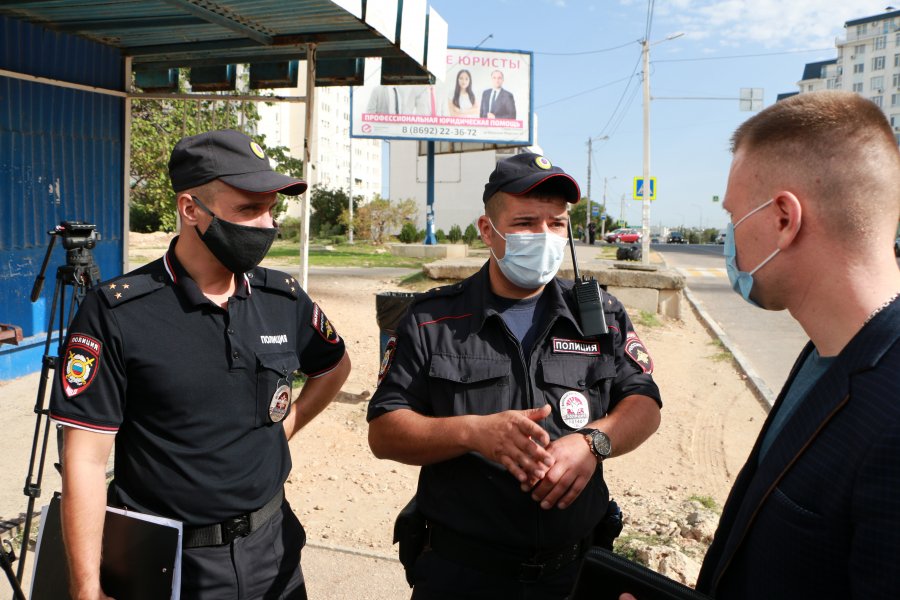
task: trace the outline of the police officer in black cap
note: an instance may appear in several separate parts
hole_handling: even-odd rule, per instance
[[[182,229],[162,258],[89,291],[71,325],[50,405],[51,416],[64,427],[62,518],[73,599],[106,599],[99,579],[105,503],[184,522],[181,598],[198,599],[307,598],[299,558],[306,534],[284,498],[283,486],[292,465],[287,440],[325,408],[344,383],[351,367],[343,342],[322,311],[288,274],[258,267],[277,234],[272,215],[277,192],[294,195],[304,192],[307,183],[273,171],[262,148],[242,133],[225,130],[183,138],[172,151],[169,167]],[[114,481],[105,489],[106,463],[115,442]],[[291,385],[297,371],[309,377],[297,396]]]
[[[433,290],[415,301],[387,347],[378,388],[369,405],[369,442],[376,456],[422,466],[416,498],[427,525],[424,549],[409,572],[415,600],[475,598],[565,598],[571,590],[582,559],[607,511],[609,496],[602,474],[603,461],[635,449],[657,429],[660,418],[660,395],[652,379],[652,362],[619,301],[604,292],[602,301],[609,334],[593,337],[583,334],[571,283],[556,278],[567,245],[568,205],[581,197],[575,180],[542,156],[525,152],[499,162],[484,189],[485,214],[478,219],[479,231],[492,254],[480,272],[458,284]]]

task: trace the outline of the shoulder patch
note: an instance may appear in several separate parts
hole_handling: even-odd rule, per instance
[[[147,273],[129,275],[100,284],[99,288],[108,305],[112,308],[131,300],[140,297],[165,286],[164,282]]]
[[[86,334],[73,333],[70,337],[63,356],[63,366],[60,375],[64,391],[67,397],[73,397],[85,391],[93,381],[100,367],[100,358],[102,346],[100,341]]]
[[[333,326],[317,304],[313,303],[313,308],[311,325],[327,343],[337,344],[340,340],[340,337]]]
[[[624,351],[639,368],[646,374],[652,374],[653,370],[653,363],[648,351],[634,331],[629,331],[626,337]]]
[[[253,287],[261,287],[277,291],[285,294],[294,299],[298,299],[300,286],[294,277],[285,273],[267,268],[257,267],[247,274]]]
[[[391,336],[388,340],[379,370],[377,383],[379,386],[390,369],[396,352],[397,338],[396,336]]]

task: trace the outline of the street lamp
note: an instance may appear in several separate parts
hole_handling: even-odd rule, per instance
[[[646,38],[641,41],[643,58],[643,147],[643,175],[642,198],[642,264],[649,264],[649,255],[650,237],[649,233],[650,221],[650,195],[649,191],[651,182],[650,175],[650,109],[649,50],[650,46],[681,37],[684,33],[678,33],[667,37],[651,44]]]
[[[588,150],[587,179],[587,196],[586,213],[585,232],[586,240],[588,235],[588,228],[590,224],[591,210],[591,179],[592,157],[592,142],[608,140],[610,136],[606,135],[607,136],[601,136],[589,138],[587,142]],[[604,207],[605,205],[605,187],[604,189]]]

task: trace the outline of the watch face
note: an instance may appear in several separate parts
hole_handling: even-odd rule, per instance
[[[591,434],[592,440],[592,444],[595,454],[601,457],[607,457],[611,452],[611,443],[609,438],[604,432],[596,431]]]

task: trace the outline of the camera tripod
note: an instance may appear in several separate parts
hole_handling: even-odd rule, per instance
[[[35,501],[40,495],[50,429],[49,409],[45,407],[45,399],[51,370],[56,370],[63,351],[65,332],[88,289],[100,281],[99,267],[94,263],[92,251],[100,237],[94,225],[76,221],[64,221],[48,233],[51,237],[43,262],[32,289],[31,301],[35,302],[39,298],[44,280],[44,276],[56,239],[61,238],[66,254],[66,264],[57,267],[55,289],[53,293],[35,408],[36,420],[27,477],[25,482],[24,493],[28,498],[23,529],[23,539],[16,576],[11,578],[11,566],[7,573],[16,593],[15,599],[26,600],[20,586],[24,572]],[[57,307],[59,311],[57,324],[58,346],[55,356],[50,353]],[[15,559],[14,555],[0,547],[0,560],[4,569]],[[57,425],[58,450],[61,456],[62,444],[62,428]],[[66,290],[69,286],[73,289],[68,300]]]

